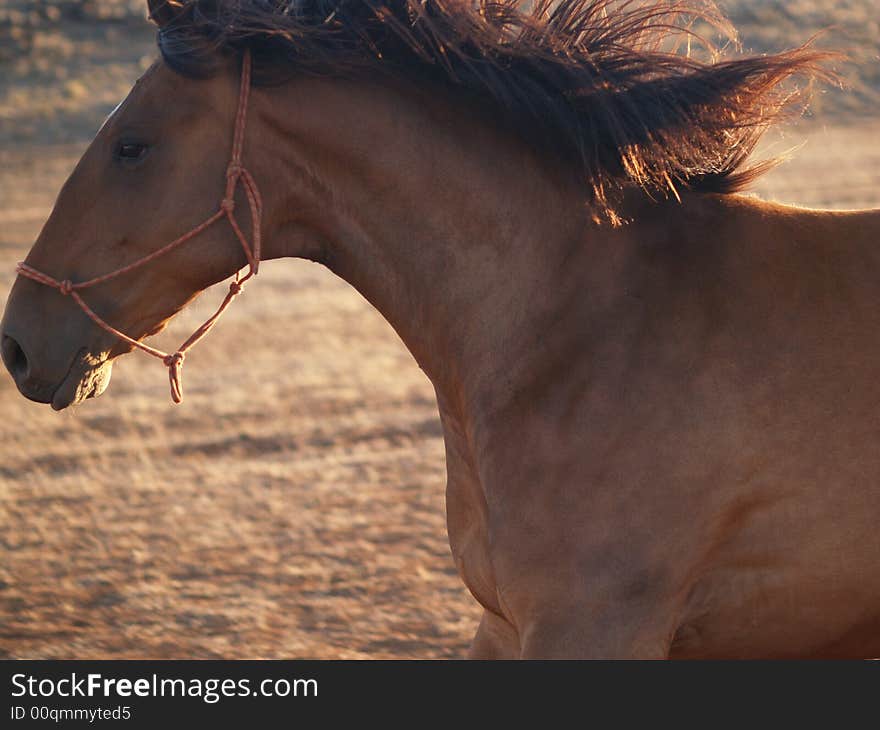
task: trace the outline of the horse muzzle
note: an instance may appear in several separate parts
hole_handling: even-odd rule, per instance
[[[76,352],[62,376],[53,378],[36,367],[19,340],[4,331],[0,336],[0,353],[3,361],[21,394],[32,401],[51,404],[53,410],[61,410],[69,406],[99,395],[106,389],[110,382],[112,371],[112,362],[95,359],[84,347]]]
[[[106,356],[91,354],[91,348],[83,345],[83,337],[88,331],[79,326],[79,322],[57,311],[44,310],[43,299],[26,299],[14,286],[0,328],[0,356],[21,394],[32,401],[50,404],[57,411],[102,393],[109,384],[112,366]],[[59,324],[63,329],[53,331]]]

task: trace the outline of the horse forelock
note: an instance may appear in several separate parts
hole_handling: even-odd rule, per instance
[[[713,32],[730,41],[736,33],[710,0],[655,0],[641,4],[618,0],[187,0],[178,16],[159,30],[159,46],[167,65],[184,75],[203,76],[216,72],[222,56],[252,50],[257,83],[272,83],[297,73],[361,78],[386,77],[441,84],[495,106],[523,137],[557,155],[564,164],[577,163],[598,215],[614,220],[616,192],[635,184],[651,192],[676,193],[677,188],[726,193],[736,191],[761,174],[769,165],[748,166],[748,156],[765,129],[783,114],[802,108],[805,95],[785,82],[798,75],[814,79],[828,55],[806,48],[769,56],[726,58],[707,36]]]

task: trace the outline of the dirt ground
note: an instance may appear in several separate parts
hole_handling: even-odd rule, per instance
[[[389,326],[354,290],[314,264],[273,261],[187,362],[187,400],[176,408],[169,403],[164,367],[137,353],[118,361],[108,393],[60,415],[20,397],[5,373],[0,374],[0,657],[39,658],[438,658],[463,656],[480,613],[454,572],[445,533],[443,444],[431,386]],[[152,33],[139,18],[122,15],[42,25],[18,55],[0,62],[0,302],[5,302],[16,262],[24,257],[86,140],[153,56]],[[840,208],[880,206],[880,110],[876,98],[878,24],[869,11],[875,0],[840,2],[798,1],[808,23],[795,23],[790,45],[827,17],[857,27],[864,73],[854,72],[853,97],[838,106],[825,99],[812,118],[769,137],[766,148],[777,153],[804,142],[794,159],[755,186],[761,196],[799,204]],[[208,315],[222,293],[210,290],[157,339],[159,346],[172,348]],[[756,31],[771,22],[761,13],[780,5],[743,0],[728,4],[755,29],[756,47],[774,43]]]

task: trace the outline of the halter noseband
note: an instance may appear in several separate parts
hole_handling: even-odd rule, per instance
[[[63,295],[70,296],[90,319],[103,329],[160,360],[168,367],[172,401],[179,404],[182,400],[182,368],[187,351],[207,334],[234,298],[241,293],[244,283],[257,274],[260,264],[262,201],[259,190],[251,173],[241,165],[251,82],[251,57],[249,51],[245,51],[242,64],[240,91],[234,131],[231,159],[226,174],[226,190],[218,210],[209,218],[179,238],[139,260],[108,273],[83,282],[73,283],[69,279],[58,280],[22,262],[18,264],[16,271],[20,275],[56,289]],[[83,289],[103,283],[136,269],[173,250],[197,236],[222,218],[226,218],[242,247],[250,270],[243,277],[237,272],[226,296],[217,311],[203,324],[173,353],[167,353],[140,342],[116,329],[99,316],[87,305],[78,292]],[[235,217],[235,193],[239,183],[243,189],[249,206],[252,225],[252,244],[249,244]]]

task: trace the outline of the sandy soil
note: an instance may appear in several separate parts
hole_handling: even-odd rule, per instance
[[[445,535],[443,446],[431,386],[388,326],[356,292],[315,265],[302,262],[272,262],[206,342],[187,359],[187,401],[175,408],[169,403],[165,370],[153,360],[134,353],[118,363],[110,390],[101,398],[61,415],[20,398],[6,374],[0,377],[0,656],[35,658],[374,658],[463,656],[480,612],[455,575]],[[119,23],[57,32],[56,44],[82,53],[61,78],[22,60],[0,71],[0,164],[0,303],[6,299],[15,262],[24,256],[86,139],[152,54],[150,35],[143,27]],[[759,194],[799,204],[838,207],[880,206],[880,115],[867,97],[854,117],[825,114],[767,141],[776,153],[807,140],[792,162],[760,181]],[[159,338],[160,346],[173,347],[204,318],[221,294],[207,293]]]

